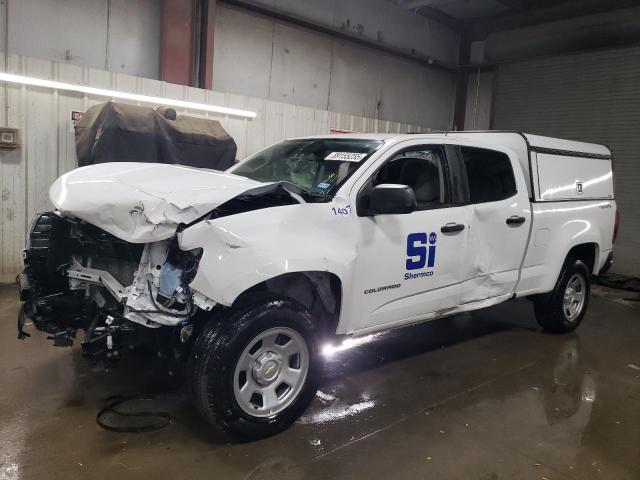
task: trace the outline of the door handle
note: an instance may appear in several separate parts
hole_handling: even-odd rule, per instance
[[[444,233],[453,233],[458,232],[464,230],[465,226],[465,225],[452,222],[441,227],[441,232]]]
[[[523,224],[526,220],[526,218],[521,216],[515,215],[512,216],[506,219],[506,224],[509,225],[519,225]]]

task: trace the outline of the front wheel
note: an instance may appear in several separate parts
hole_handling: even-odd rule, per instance
[[[569,258],[565,263],[555,287],[552,292],[534,297],[534,310],[537,321],[545,330],[555,333],[566,333],[575,330],[581,322],[586,312],[590,296],[590,273],[588,268],[581,260]]]
[[[211,320],[200,333],[194,347],[192,359],[191,385],[195,404],[204,418],[228,432],[249,439],[261,438],[276,434],[290,426],[304,411],[316,393],[321,363],[316,351],[315,330],[310,314],[303,306],[292,300],[283,298],[269,298],[230,311],[228,316],[220,320]]]

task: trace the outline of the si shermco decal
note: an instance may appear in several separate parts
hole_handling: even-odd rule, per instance
[[[428,234],[425,232],[416,232],[408,235],[406,248],[407,252],[407,256],[405,264],[406,270],[414,271],[415,270],[430,269],[434,268],[436,259],[436,246],[437,236],[435,232]],[[433,276],[435,270],[424,270],[420,272],[407,272],[404,276],[404,280],[408,280],[425,277]]]
[[[428,234],[425,231],[408,234],[406,244],[406,251],[407,257],[405,261],[405,268],[410,271],[404,274],[403,280],[410,280],[420,278],[433,276],[436,259],[436,249],[437,235],[434,231]],[[378,293],[384,291],[401,287],[401,284],[394,284],[365,290],[364,294]]]

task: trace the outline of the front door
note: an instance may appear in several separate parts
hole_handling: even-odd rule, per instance
[[[405,148],[399,148],[390,153],[383,165],[374,172],[358,194],[357,249],[353,294],[360,298],[353,324],[354,330],[364,332],[392,326],[416,322],[456,307],[459,302],[465,268],[461,268],[467,246],[469,216],[470,208],[459,201],[451,173],[454,159],[447,160],[448,147],[437,145],[416,145]],[[379,184],[399,184],[413,187],[418,208],[413,213],[366,216],[367,191]]]

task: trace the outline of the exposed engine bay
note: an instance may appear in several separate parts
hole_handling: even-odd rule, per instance
[[[157,348],[160,342],[171,348],[180,342],[186,343],[193,328],[190,321],[198,309],[211,310],[216,303],[190,292],[189,284],[196,273],[202,250],[186,252],[179,249],[175,238],[146,244],[129,243],[81,220],[62,216],[57,212],[47,212],[34,217],[24,252],[25,271],[19,276],[21,299],[24,303],[23,312],[19,320],[19,335],[25,336],[23,328],[26,318],[31,319],[37,329],[48,333],[56,346],[72,346],[77,330],[85,330],[85,337],[82,343],[83,355],[92,359],[116,360],[123,349],[151,343]]]

